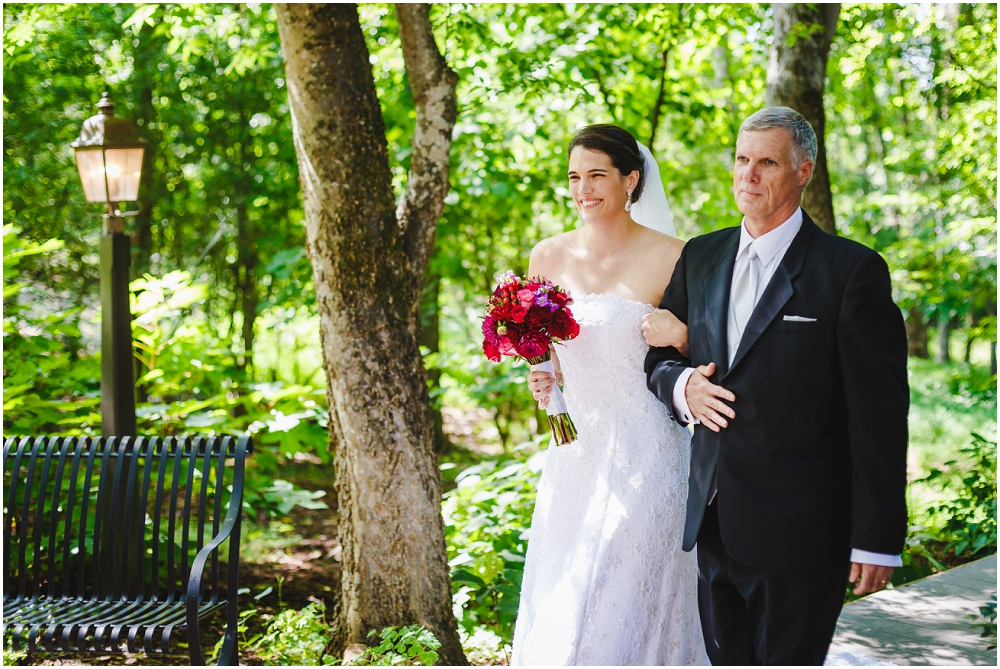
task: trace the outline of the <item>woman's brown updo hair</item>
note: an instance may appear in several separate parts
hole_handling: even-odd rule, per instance
[[[606,154],[622,176],[627,176],[634,170],[639,170],[639,178],[631,196],[631,202],[637,202],[643,191],[645,178],[644,169],[644,158],[633,135],[623,128],[609,124],[596,124],[586,126],[574,136],[569,145],[569,155],[574,148],[581,147]]]

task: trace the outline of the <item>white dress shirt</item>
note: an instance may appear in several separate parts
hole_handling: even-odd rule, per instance
[[[799,207],[784,223],[754,240],[743,221],[741,225],[740,239],[734,267],[733,276],[737,278],[750,262],[748,248],[752,242],[757,253],[758,273],[757,291],[754,300],[755,307],[796,235],[802,227],[803,212]],[[687,383],[695,369],[689,367],[680,374],[673,389],[672,400],[678,415],[688,424],[700,424],[689,411],[685,392]],[[729,364],[734,360],[741,338],[741,333],[737,325],[733,305],[735,298],[735,281],[731,282],[727,327],[727,341]],[[853,549],[851,562],[897,567],[902,565],[901,556],[876,553]]]

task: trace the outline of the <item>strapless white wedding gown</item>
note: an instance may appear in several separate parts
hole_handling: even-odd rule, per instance
[[[691,442],[690,434],[670,419],[664,405],[647,389],[643,365],[647,347],[641,332],[641,318],[654,307],[615,296],[577,294],[571,308],[582,329],[578,338],[557,347],[569,412],[580,434],[576,443],[547,449],[530,530],[511,665],[708,665],[698,613],[696,555],[681,551]]]

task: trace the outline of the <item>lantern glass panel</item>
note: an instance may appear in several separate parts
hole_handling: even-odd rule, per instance
[[[126,149],[106,149],[105,154],[107,165],[107,182],[109,193],[109,201],[113,202],[136,201],[137,197],[141,173],[144,148],[128,148]]]
[[[94,149],[76,149],[76,160],[83,185],[87,202],[92,203],[103,203],[108,201],[106,189],[103,151],[99,147]]]

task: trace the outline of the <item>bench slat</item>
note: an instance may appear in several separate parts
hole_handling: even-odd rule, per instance
[[[253,451],[251,438],[226,436],[105,438],[36,436],[5,438],[3,454],[4,496],[4,633],[12,633],[15,648],[107,653],[122,650],[168,653],[173,632],[186,631],[192,663],[203,663],[198,627],[200,620],[224,608],[228,622],[219,664],[235,664],[239,546],[245,458]],[[221,586],[223,543],[228,547],[225,588]]]

